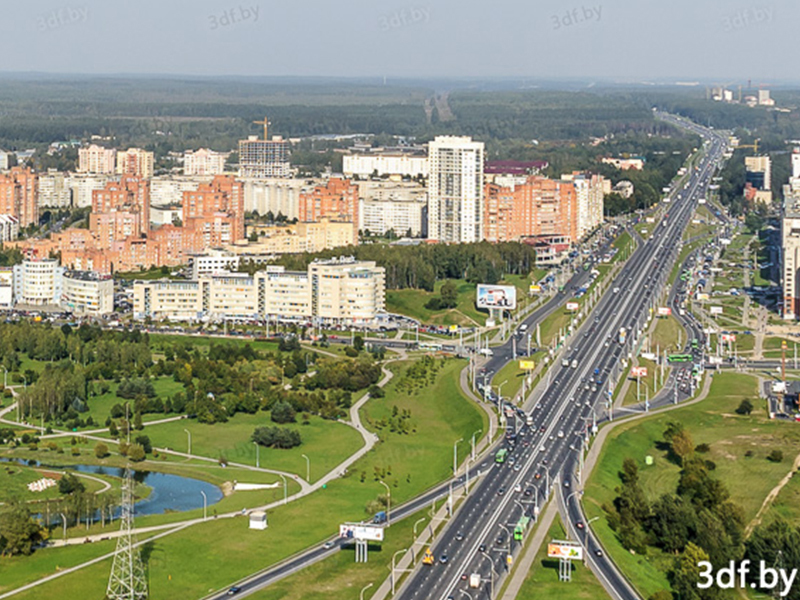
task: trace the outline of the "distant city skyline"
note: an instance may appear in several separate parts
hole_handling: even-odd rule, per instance
[[[739,4],[691,2],[687,0],[657,3],[616,0],[564,1],[550,0],[535,4],[504,1],[490,3],[467,0],[405,0],[401,2],[350,1],[342,4],[319,0],[271,5],[263,1],[227,2],[200,0],[190,6],[145,0],[134,3],[35,0],[3,10],[0,31],[8,51],[1,71],[75,74],[235,76],[314,76],[416,78],[468,77],[577,78],[627,82],[665,80],[751,80],[755,83],[800,81],[793,64],[792,42],[800,4],[787,0]]]

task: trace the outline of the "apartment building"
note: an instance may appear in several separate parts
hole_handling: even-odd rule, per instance
[[[795,195],[786,197],[783,208],[783,213],[781,221],[781,249],[782,271],[783,303],[783,319],[788,320],[797,320],[800,316],[800,196]]]
[[[429,144],[428,213],[428,237],[434,240],[452,243],[476,242],[482,240],[484,181],[483,183],[484,146],[483,142],[474,142],[470,137],[450,136],[438,136]]]
[[[72,194],[68,182],[68,174],[54,169],[48,169],[47,173],[39,174],[39,194],[38,199],[39,207],[62,208],[69,208],[72,204]]]
[[[0,309],[12,309],[14,304],[13,299],[13,280],[13,267],[0,267]]]
[[[247,140],[240,140],[239,145],[239,177],[246,178],[259,178],[288,177],[292,174],[289,159],[289,143],[280,136],[275,136],[270,140],[260,139],[256,136],[249,136]]]
[[[183,154],[184,175],[195,176],[218,175],[223,174],[225,169],[225,163],[229,153],[215,152],[209,149],[202,148],[196,151],[188,151]]]
[[[19,232],[19,220],[14,216],[6,214],[0,214],[0,243],[8,242],[17,239]]]
[[[112,148],[105,148],[99,145],[91,144],[90,146],[78,149],[78,166],[77,171],[80,173],[105,174],[114,174],[116,171],[117,151]]]
[[[0,171],[7,170],[9,169],[10,161],[10,157],[12,153],[0,149]]]
[[[575,189],[576,198],[577,222],[576,226],[578,239],[582,238],[596,228],[603,222],[605,194],[610,193],[611,189],[610,181],[599,175],[588,173],[575,172],[569,174],[562,175],[561,180],[572,182]]]
[[[115,180],[116,176],[111,174],[68,173],[65,177],[65,184],[69,190],[71,197],[71,203],[74,208],[82,208],[92,206],[92,197],[94,192],[98,190],[102,190],[109,182]]]
[[[114,284],[112,276],[89,271],[67,271],[63,274],[61,306],[76,315],[82,315],[99,316],[112,313],[114,309]]]
[[[245,200],[245,210],[254,211],[261,215],[265,215],[270,212],[276,216],[281,214],[290,219],[299,218],[300,193],[311,185],[324,182],[315,180],[278,178],[263,178],[259,179],[247,178],[243,179]]]
[[[273,255],[302,253],[307,252],[318,252],[329,249],[353,245],[357,244],[357,238],[352,223],[334,221],[324,218],[315,222],[300,222],[289,225],[263,225],[259,224],[248,226],[248,233],[256,233],[259,241],[253,242],[241,241],[227,247],[237,253]]]
[[[19,222],[20,229],[32,224],[38,224],[39,213],[38,192],[38,175],[29,168],[24,168],[16,166],[6,173],[0,173],[0,213],[15,217]]]
[[[16,304],[39,306],[59,304],[62,297],[64,268],[60,266],[58,259],[49,259],[27,260],[13,267],[14,293],[14,299]]]
[[[359,203],[358,230],[382,235],[391,230],[401,237],[409,233],[413,237],[420,237],[426,232],[427,222],[427,190],[417,183],[409,183],[386,181],[374,182],[359,182]]]
[[[154,172],[154,153],[152,152],[137,148],[131,148],[124,151],[118,151],[116,157],[116,173],[119,175],[125,175],[147,179],[152,177]]]
[[[428,177],[428,159],[427,154],[423,148],[406,149],[398,148],[370,148],[360,152],[355,152],[343,155],[343,174],[348,177],[368,178],[373,176]]]
[[[195,320],[206,318],[214,320],[233,319],[265,319],[284,321],[316,321],[324,323],[368,324],[385,311],[385,270],[371,262],[358,262],[350,258],[313,262],[306,272],[290,272],[278,266],[271,266],[253,276],[235,273],[205,275],[194,281],[135,281],[134,286],[134,319],[147,319]]]
[[[325,185],[317,185],[312,189],[301,192],[299,199],[299,221],[304,222],[314,222],[325,218],[330,220],[350,223],[357,238],[358,223],[359,187],[347,179],[339,177],[331,177]]]
[[[751,184],[757,190],[767,191],[771,190],[771,158],[767,155],[763,156],[749,156],[745,158],[746,182]]]

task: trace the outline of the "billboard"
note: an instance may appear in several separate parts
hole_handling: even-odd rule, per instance
[[[708,301],[710,297],[708,293],[698,293],[697,296],[697,300],[700,301]]]
[[[631,367],[631,377],[637,378],[638,377],[647,377],[648,371],[647,367]]]
[[[669,307],[658,307],[658,311],[657,312],[658,316],[670,316],[672,313],[672,309]]]
[[[721,306],[709,306],[709,311],[711,315],[718,315],[723,314],[723,307]]]
[[[512,309],[516,308],[516,288],[512,286],[478,284],[477,289],[477,297],[476,304],[478,308],[499,309]]]
[[[340,529],[339,536],[343,538],[382,542],[384,538],[384,531],[383,527],[375,525],[360,523],[346,523],[340,525]]]
[[[583,548],[578,544],[573,542],[557,541],[548,542],[548,557],[553,558],[579,560],[583,560]]]
[[[519,363],[519,368],[522,370],[531,370],[535,369],[535,365],[534,361],[530,360],[520,360]]]
[[[579,310],[580,306],[578,302],[567,302],[566,305],[566,310],[570,312],[574,312]]]
[[[727,343],[737,342],[736,341],[736,334],[722,334],[721,339],[722,337],[722,342]]]

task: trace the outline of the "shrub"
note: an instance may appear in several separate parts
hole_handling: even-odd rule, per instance
[[[128,456],[130,460],[135,462],[139,462],[145,459],[146,455],[143,447],[139,444],[133,443],[135,444],[131,444],[128,450]]]
[[[744,415],[750,415],[754,408],[753,404],[747,399],[743,399],[740,404],[735,411],[737,414]]]
[[[299,431],[275,427],[257,427],[250,438],[259,445],[272,448],[287,449],[298,446],[302,443]]]
[[[282,424],[295,422],[296,418],[296,413],[292,405],[287,402],[277,402],[273,407],[271,411],[271,420],[276,423]]]
[[[708,453],[710,450],[710,446],[706,443],[702,443],[698,445],[697,445],[695,449],[696,453]]]
[[[96,457],[100,459],[104,458],[109,455],[109,450],[107,445],[99,441],[95,446],[94,451]]]
[[[783,454],[781,450],[774,450],[767,456],[767,460],[776,463],[782,462],[783,458]]]

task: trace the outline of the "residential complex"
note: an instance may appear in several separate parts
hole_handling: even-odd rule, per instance
[[[125,151],[118,151],[116,159],[116,173],[119,175],[125,175],[143,178],[149,178],[153,176],[154,170],[154,153],[137,148],[131,148]]]
[[[273,266],[252,276],[241,273],[221,273],[205,275],[194,281],[135,281],[134,286],[134,319],[146,318],[180,320],[266,319],[280,321],[313,321],[326,323],[370,324],[385,310],[385,271],[373,262],[358,262],[350,258],[313,262],[306,272],[292,272]]]
[[[29,168],[24,168],[16,166],[6,173],[0,173],[0,214],[10,215],[17,219],[21,228],[26,227],[31,224],[38,224],[39,213],[38,208],[38,175]]]
[[[248,225],[248,233],[256,233],[258,241],[254,242],[241,241],[227,247],[240,254],[277,255],[310,252],[314,252],[357,244],[358,238],[351,222],[330,221],[327,217],[315,222],[300,222],[289,225]]]
[[[117,151],[112,148],[106,148],[93,144],[89,146],[78,150],[78,163],[77,172],[82,173],[105,174],[112,174],[116,172]]]
[[[781,244],[783,300],[783,318],[787,320],[795,320],[800,318],[800,196],[787,196],[784,204],[781,222]]]
[[[428,237],[434,240],[451,243],[476,242],[482,240],[484,144],[468,137],[450,136],[437,136],[429,145],[428,214]]]
[[[276,216],[280,214],[290,219],[299,218],[299,203],[300,193],[311,186],[324,183],[324,180],[314,180],[283,178],[263,178],[259,179],[243,178],[245,199],[245,210],[254,211],[261,215],[271,213]]]
[[[373,176],[428,177],[428,158],[423,147],[409,149],[399,148],[366,148],[362,151],[344,155],[342,169],[345,176],[352,177],[368,178]]]
[[[14,216],[7,214],[0,214],[0,243],[12,241],[17,239],[19,232],[19,220]]]
[[[104,275],[90,271],[66,271],[63,276],[62,293],[60,304],[63,308],[77,315],[88,315],[97,316],[111,313],[114,309],[114,285],[112,276]]]
[[[26,260],[13,267],[14,300],[16,304],[20,304],[33,306],[58,305],[61,300],[64,268],[60,266],[58,259]]]
[[[188,151],[183,154],[184,168],[184,175],[197,175],[201,176],[208,175],[219,175],[224,173],[225,165],[228,153],[215,152],[209,149],[202,148],[196,151]]]
[[[273,136],[273,140],[260,139],[256,136],[249,136],[247,140],[240,140],[239,145],[239,177],[252,178],[289,177],[291,173],[289,158],[289,143],[280,136]]]
[[[0,171],[7,170],[9,169],[9,166],[11,153],[0,149]]]
[[[339,177],[331,177],[325,185],[319,185],[310,190],[302,192],[299,197],[299,208],[298,215],[300,221],[307,222],[318,221],[325,218],[342,222],[350,222],[357,237],[358,224],[359,187],[349,180]]]
[[[359,199],[358,230],[382,236],[391,230],[399,236],[422,237],[427,231],[427,193],[425,188],[417,183],[389,182],[367,182],[359,182]]]

